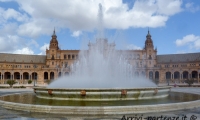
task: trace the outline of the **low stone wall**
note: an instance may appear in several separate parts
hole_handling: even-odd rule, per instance
[[[18,110],[23,111],[31,112],[46,113],[61,114],[78,115],[119,115],[145,113],[153,113],[158,112],[171,111],[178,110],[195,108],[200,107],[200,100],[196,100],[196,101],[187,102],[175,103],[167,104],[149,105],[131,106],[125,106],[103,107],[78,107],[60,106],[54,106],[36,105],[24,104],[1,101],[0,100],[0,105],[5,108],[10,109]]]
[[[170,88],[172,87],[161,87],[133,88],[128,88],[120,89],[122,88],[104,89],[89,89],[91,88],[83,89],[59,89],[47,88],[43,88],[39,87],[41,88],[34,88],[34,92],[35,92],[37,97],[45,99],[51,99],[64,100],[83,101],[112,101],[129,100],[133,100],[150,99],[167,97],[169,94]]]

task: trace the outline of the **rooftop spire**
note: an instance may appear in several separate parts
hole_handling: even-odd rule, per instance
[[[148,34],[146,35],[145,48],[146,49],[148,47],[153,47],[153,42],[151,38],[151,36],[149,30],[149,26],[148,28]]]
[[[149,30],[149,26],[148,29],[148,33],[146,37],[151,38],[150,31]]]
[[[55,33],[55,26],[54,28],[53,35],[57,35]]]

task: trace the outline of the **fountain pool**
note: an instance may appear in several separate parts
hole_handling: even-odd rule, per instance
[[[72,115],[79,115],[83,116],[94,115],[102,115],[100,116],[109,115],[124,115],[128,114],[147,113],[153,113],[178,110],[188,109],[200,107],[200,95],[185,93],[174,92],[170,92],[168,96],[163,98],[155,99],[151,99],[135,100],[107,101],[80,101],[68,100],[44,99],[39,98],[33,93],[22,93],[18,94],[6,95],[0,97],[0,105],[5,108],[10,109],[32,112],[61,114]]]

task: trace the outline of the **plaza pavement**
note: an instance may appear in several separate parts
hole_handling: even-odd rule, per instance
[[[159,119],[156,120],[163,120],[165,116],[167,119],[164,120],[172,120],[175,118],[174,120],[196,120],[200,120],[200,108],[198,108],[187,110],[183,110],[167,112],[155,113],[148,114],[128,115],[104,116],[78,116],[60,115],[52,114],[36,113],[24,112],[22,111],[10,110],[3,108],[0,105],[0,120],[142,120],[142,119],[146,120],[154,120],[151,118],[155,117]],[[177,88],[172,88],[172,91],[181,92],[192,93],[196,94],[200,94],[200,87],[176,87]],[[0,95],[10,94],[17,93],[30,92],[34,91],[30,88],[28,89],[0,89]],[[141,119],[135,119],[138,118],[143,118]],[[163,118],[163,119],[161,119],[161,115]]]

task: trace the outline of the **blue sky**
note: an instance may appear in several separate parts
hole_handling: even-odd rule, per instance
[[[158,54],[172,54],[183,53],[200,52],[200,1],[198,0],[94,0],[73,0],[69,1],[63,0],[56,1],[52,0],[47,1],[43,0],[0,0],[0,52],[3,53],[30,54],[45,54],[45,51],[49,44],[54,28],[55,27],[58,40],[61,49],[80,49],[87,48],[88,41],[94,42],[97,36],[98,23],[98,11],[100,2],[102,5],[104,36],[106,38],[111,42],[115,41],[117,49],[143,49],[147,32],[149,28],[155,46],[158,50]]]

